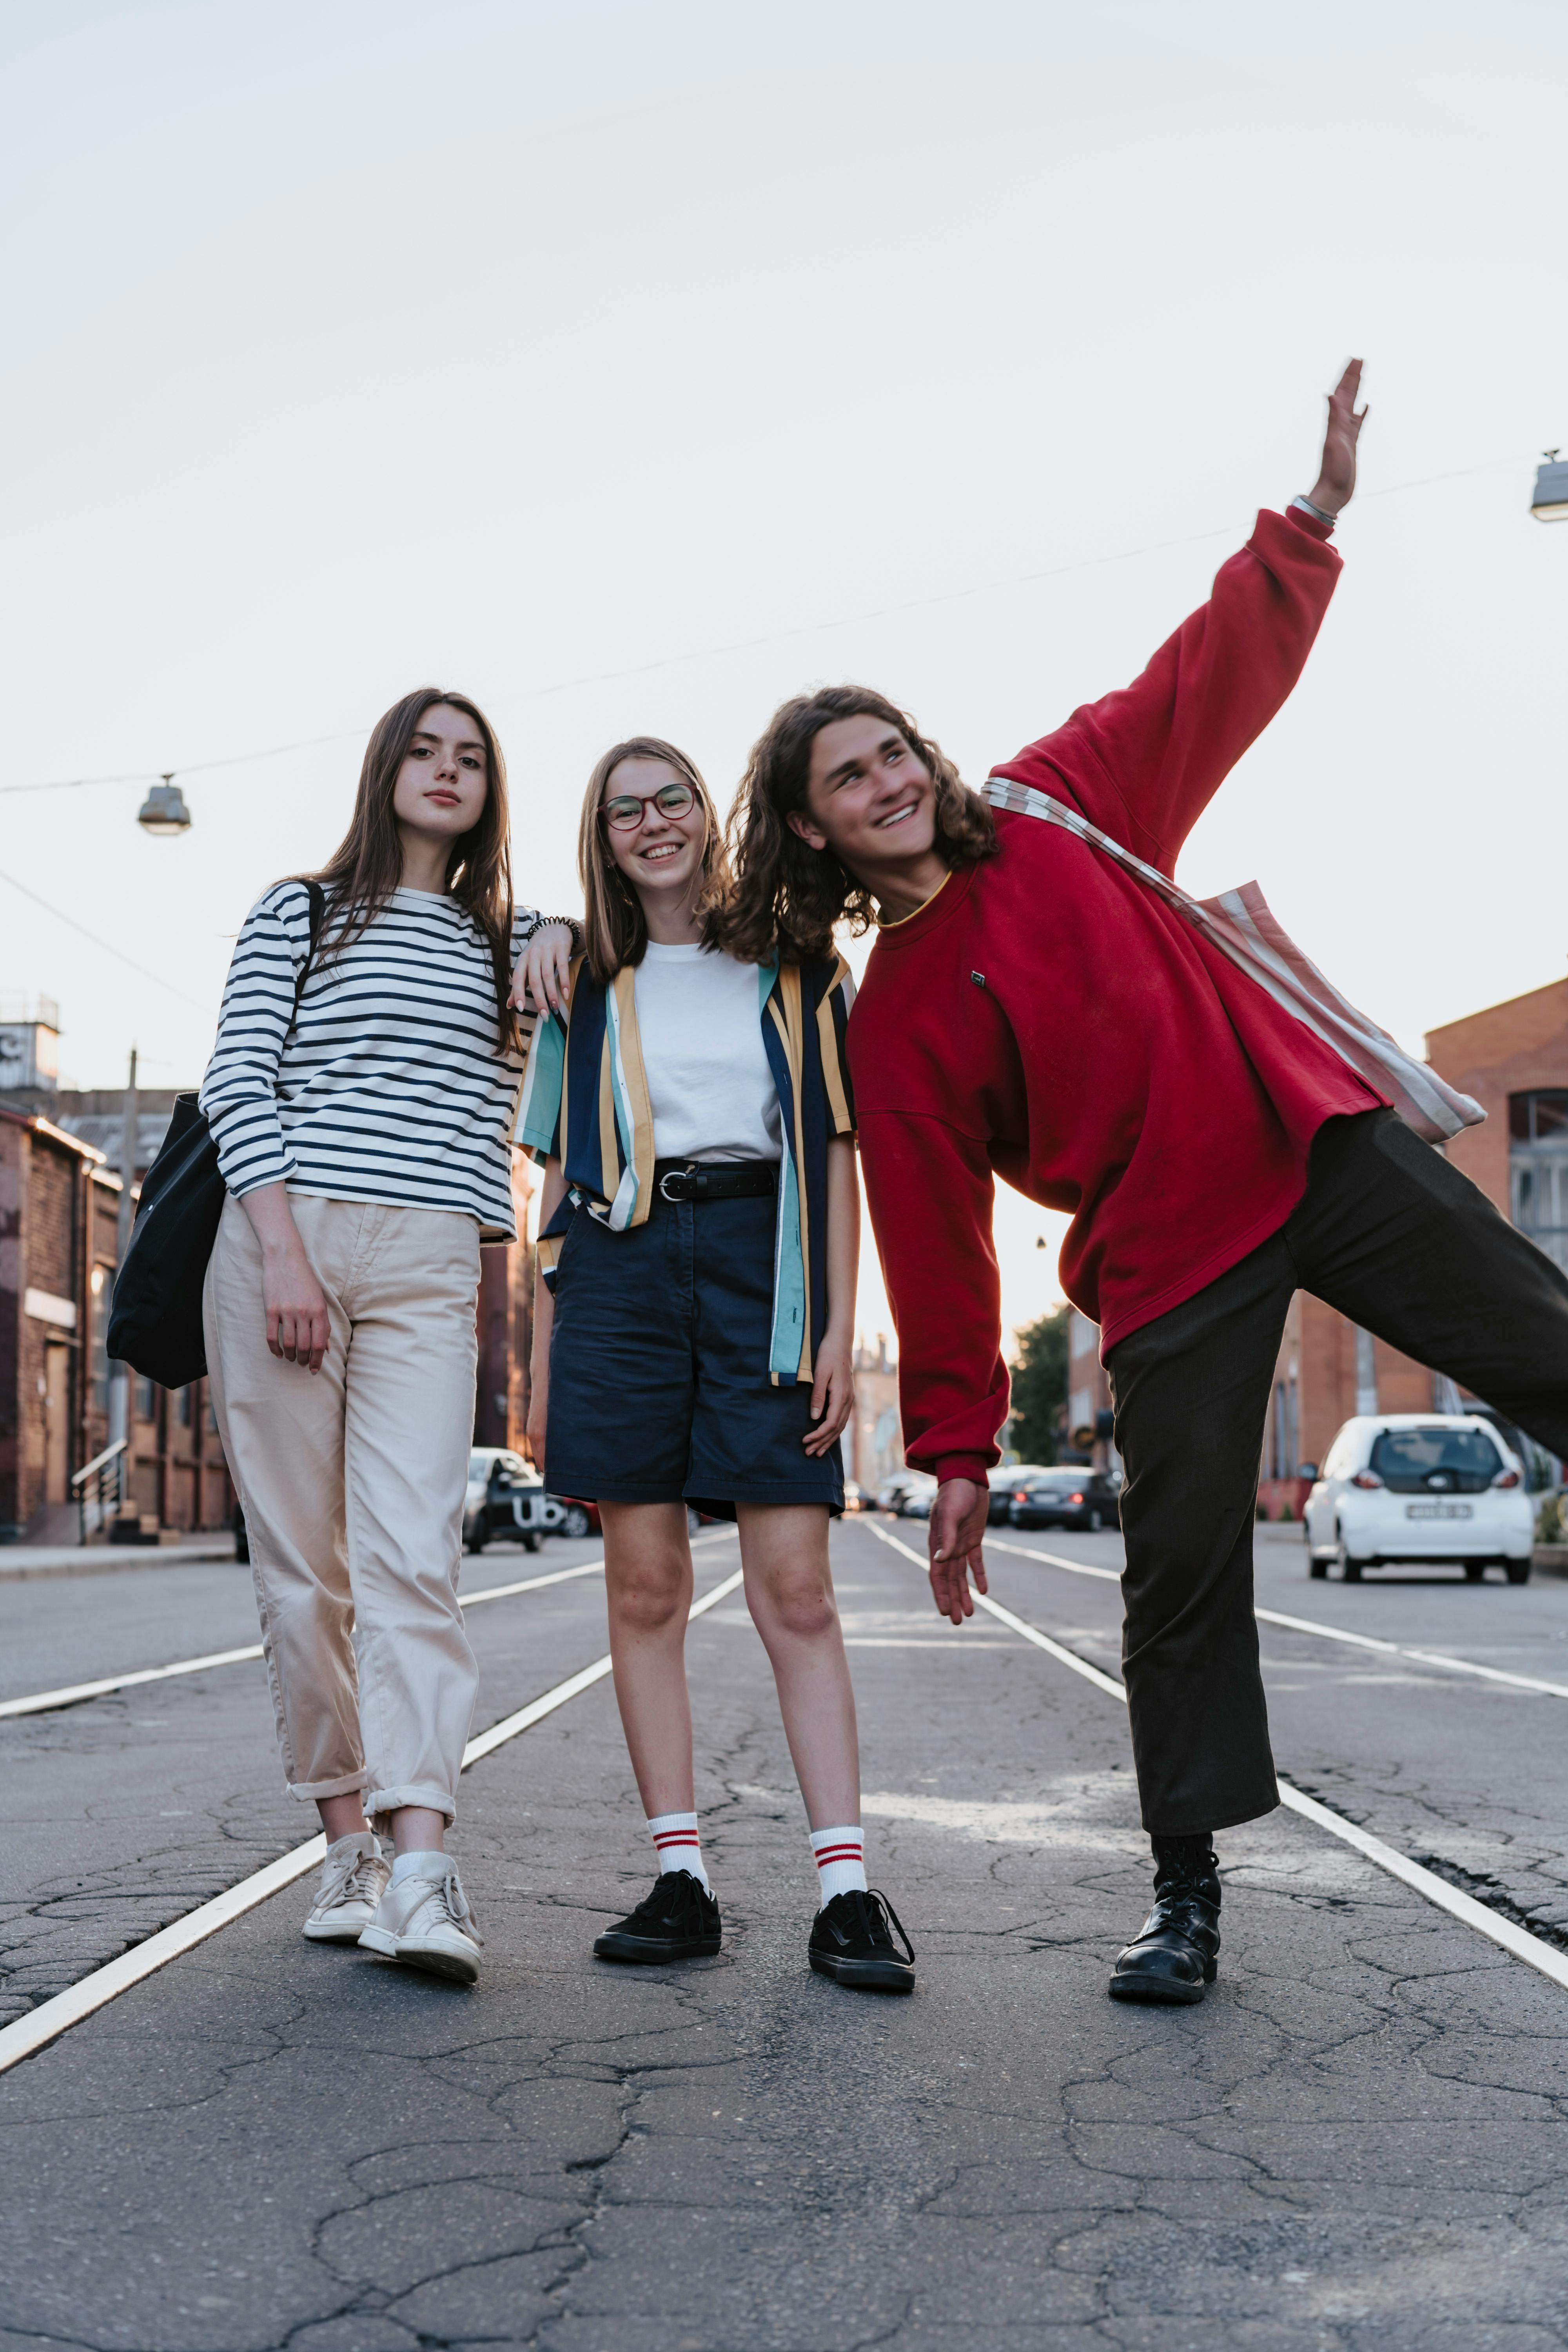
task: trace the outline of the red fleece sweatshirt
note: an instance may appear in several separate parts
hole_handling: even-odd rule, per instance
[[[994,1173],[1040,1203],[1073,1215],[1060,1261],[1066,1295],[1102,1328],[1102,1349],[1200,1290],[1280,1227],[1302,1194],[1310,1139],[1328,1117],[1370,1109],[1382,1098],[1152,892],[1103,853],[1029,815],[997,814],[998,857],[955,873],[917,914],[879,932],[848,1029],[848,1047],[868,1197],[898,1341],[906,1458],[942,1477],[984,1478],[1008,1404],[992,1222]],[[1260,513],[1253,538],[1217,574],[1210,601],[1181,625],[1132,686],[1086,707],[999,772],[1073,805],[1102,831],[1169,875],[1186,835],[1228,771],[1280,707],[1304,666],[1341,567],[1322,529],[1295,510]]]

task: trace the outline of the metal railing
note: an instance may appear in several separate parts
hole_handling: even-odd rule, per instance
[[[123,1438],[114,1442],[71,1478],[70,1485],[79,1508],[79,1541],[85,1546],[90,1534],[103,1528],[110,1506],[118,1507],[124,1499],[128,1442]]]

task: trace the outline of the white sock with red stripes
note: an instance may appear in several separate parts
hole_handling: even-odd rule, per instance
[[[862,1829],[858,1825],[822,1829],[811,1832],[811,1844],[819,1874],[821,1905],[825,1906],[839,1894],[851,1891],[866,1891],[868,1884],[864,1866]]]
[[[648,1819],[648,1828],[658,1853],[660,1874],[681,1870],[689,1871],[707,1890],[710,1887],[701,1856],[697,1812],[670,1812]]]

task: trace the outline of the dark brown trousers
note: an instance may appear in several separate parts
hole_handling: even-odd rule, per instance
[[[1288,1307],[1296,1289],[1309,1291],[1415,1360],[1447,1374],[1560,1456],[1568,1457],[1568,1277],[1497,1212],[1481,1192],[1386,1109],[1328,1121],[1313,1143],[1305,1196],[1279,1232],[1192,1298],[1118,1342],[1108,1357],[1118,1447],[1126,1468],[1123,1665],[1144,1827],[1160,1834],[1211,1832],[1262,1815],[1278,1804],[1253,1603],[1253,1527],[1265,1419]]]

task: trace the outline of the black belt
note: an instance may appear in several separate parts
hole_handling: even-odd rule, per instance
[[[777,1190],[777,1168],[774,1162],[754,1160],[741,1162],[710,1163],[670,1160],[656,1161],[654,1171],[657,1194],[667,1202],[679,1202],[770,1196]]]

